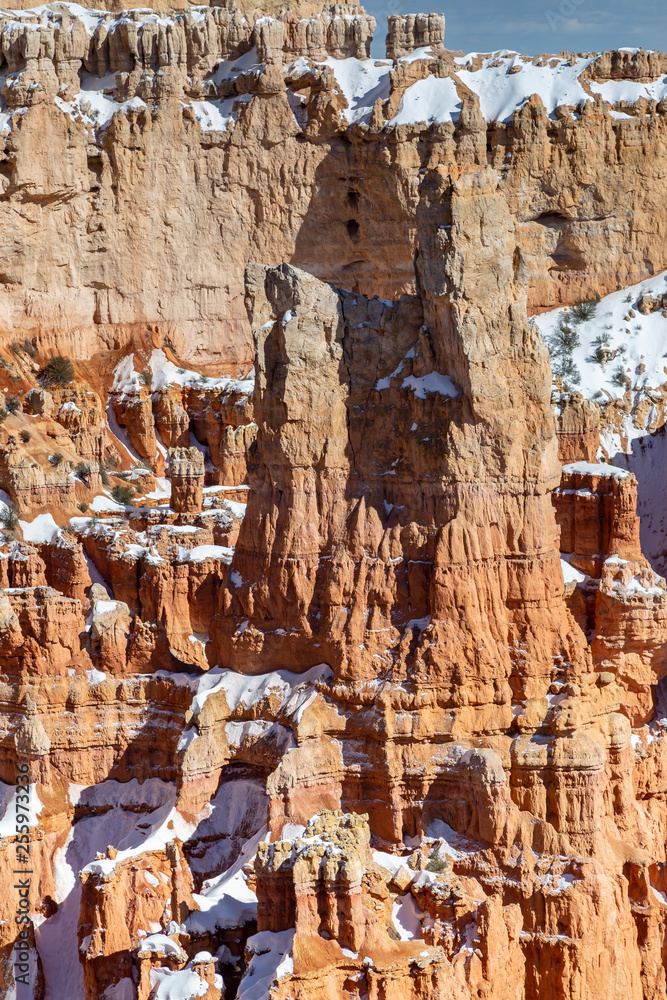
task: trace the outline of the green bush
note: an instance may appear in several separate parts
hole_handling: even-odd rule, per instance
[[[579,384],[581,380],[579,371],[572,358],[572,351],[580,345],[579,333],[564,319],[549,338],[548,345],[551,357],[553,375],[561,378],[566,387]]]
[[[566,388],[580,383],[581,377],[579,370],[571,357],[566,355],[557,359],[552,365],[553,374],[560,377]]]
[[[5,504],[0,510],[0,528],[12,532],[18,527],[19,518],[16,510],[13,504]]]
[[[6,404],[6,408],[10,413],[14,414],[20,411],[22,407],[20,399],[16,396],[12,396],[7,399]]]
[[[63,455],[60,453],[55,453],[50,456],[50,460],[51,464],[55,467],[59,466],[63,460]]]
[[[131,504],[134,497],[134,490],[129,485],[123,484],[116,484],[111,491],[111,496],[117,503],[125,505]]]
[[[84,480],[88,480],[91,471],[89,465],[83,462],[79,462],[75,467],[74,471],[80,478]]]
[[[614,371],[611,380],[613,384],[620,388],[626,388],[630,386],[630,380],[623,366],[619,365]]]
[[[111,482],[109,475],[103,467],[100,467],[100,475],[101,481],[104,486],[109,486]]]
[[[145,367],[140,374],[139,378],[141,382],[144,386],[150,387],[152,383],[153,376],[151,370]]]
[[[606,361],[607,355],[607,351],[605,347],[598,345],[595,349],[593,353],[593,357],[596,362],[602,364]]]
[[[43,385],[54,386],[65,386],[71,383],[75,376],[74,366],[70,360],[61,356],[56,356],[50,360],[40,373],[40,381]]]
[[[1,424],[7,419],[8,413],[6,409],[2,408],[0,408],[0,424]]]
[[[76,505],[79,510],[83,513],[87,512],[89,508],[89,505],[85,502],[81,502]]]
[[[569,353],[580,346],[580,340],[578,332],[564,320],[557,329],[551,336],[550,345],[551,352],[556,354]]]
[[[22,429],[20,432],[20,438],[23,443],[28,443],[31,439],[31,433],[26,429]]]
[[[596,313],[597,307],[600,301],[600,297],[598,296],[592,299],[580,301],[570,308],[570,312],[577,321],[582,322],[588,321],[592,319]]]

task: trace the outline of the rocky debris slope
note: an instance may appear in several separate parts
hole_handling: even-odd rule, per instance
[[[658,460],[664,422],[662,370],[665,56],[630,52],[528,58],[515,53],[461,55],[445,49],[440,15],[391,17],[385,61],[368,58],[373,21],[360,7],[190,8],[181,13],[95,11],[64,4],[1,15],[0,204],[6,238],[0,253],[0,859],[0,996],[12,997],[18,762],[29,770],[31,1000],[154,1000],[370,997],[458,1000],[608,996],[647,1000],[663,996],[667,887],[665,836],[667,586],[658,572],[665,547]]]

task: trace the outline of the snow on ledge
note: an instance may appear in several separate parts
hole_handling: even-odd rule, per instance
[[[179,945],[165,934],[161,933],[155,933],[148,936],[141,940],[136,951],[155,953],[162,952],[165,956],[169,955],[173,955],[180,959],[183,953]]]
[[[604,477],[616,479],[627,479],[631,474],[626,470],[606,464],[589,463],[581,460],[580,462],[570,463],[562,467],[564,473],[571,474],[583,474],[600,477]]]
[[[300,674],[285,670],[274,671],[261,675],[242,675],[228,668],[216,667],[206,673],[199,681],[197,693],[192,702],[191,707],[194,717],[201,712],[209,696],[224,690],[229,710],[233,713],[240,705],[246,710],[273,692],[280,694],[286,711],[302,713],[313,693],[312,687],[318,680],[332,675],[331,668],[326,664],[319,664]]]
[[[46,513],[36,516],[32,522],[20,520],[19,521],[23,534],[24,541],[28,542],[46,544],[50,543],[53,539],[54,535],[59,531],[59,527],[50,513]]]
[[[451,398],[455,398],[460,395],[460,391],[453,382],[450,376],[434,371],[422,377],[409,376],[404,379],[402,384],[402,388],[407,388],[415,392],[416,398],[425,399],[427,393],[436,393],[442,396]]]
[[[571,565],[569,561],[568,557],[561,555],[560,560],[564,583],[581,583],[585,581],[586,575]]]

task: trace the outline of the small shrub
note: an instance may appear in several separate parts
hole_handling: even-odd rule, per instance
[[[552,335],[551,340],[552,350],[556,353],[570,353],[576,348],[580,346],[580,340],[578,332],[565,321],[562,321],[559,327]]]
[[[62,356],[56,356],[49,361],[40,374],[40,381],[43,385],[54,386],[65,386],[71,383],[75,376],[74,366],[70,360]]]
[[[74,472],[83,480],[87,480],[90,475],[90,466],[83,462],[79,462],[75,467]]]
[[[127,471],[117,471],[115,474],[117,478],[121,479],[126,482],[129,478],[130,473]]]
[[[83,513],[87,512],[89,508],[89,505],[85,502],[81,502],[76,505],[79,510]]]
[[[7,419],[8,413],[6,409],[2,408],[0,408],[0,424],[1,424]]]
[[[13,396],[6,400],[6,408],[10,413],[14,414],[21,410],[22,408],[20,399],[16,396]]]
[[[11,350],[16,354],[20,354],[21,348],[18,342],[12,342],[11,346]]]
[[[112,453],[107,456],[103,459],[103,463],[104,467],[107,471],[112,470],[118,467],[120,463],[120,459],[117,455]]]
[[[583,300],[575,304],[570,311],[573,316],[577,321],[582,322],[588,321],[592,319],[596,313],[597,307],[600,301],[600,297],[598,297],[588,300]]]
[[[101,481],[104,486],[109,486],[111,482],[110,478],[106,470],[102,466],[100,469],[100,475]]]
[[[618,365],[611,378],[612,384],[620,388],[627,388],[630,384],[630,380],[622,365]]]
[[[145,367],[140,374],[139,378],[142,384],[147,387],[150,387],[152,383],[153,375],[151,370]]]
[[[23,346],[24,350],[31,358],[35,358],[37,354],[37,350],[33,343],[27,339],[24,339]]]
[[[12,532],[18,527],[19,518],[16,510],[13,504],[5,504],[0,510],[0,528]]]
[[[23,443],[28,443],[31,439],[31,433],[26,429],[22,429],[20,432],[20,438]]]
[[[52,466],[56,467],[60,465],[63,461],[63,455],[60,453],[55,453],[50,456],[50,461]]]
[[[571,357],[566,355],[558,359],[553,366],[553,373],[561,378],[566,389],[573,385],[578,385],[581,380],[581,376],[579,370]]]
[[[447,870],[449,866],[446,859],[443,859],[436,855],[427,862],[426,870],[432,872],[442,872]]]
[[[129,485],[123,484],[116,484],[111,491],[111,495],[114,500],[115,501],[120,504],[126,505],[131,503],[134,497],[134,490]]]
[[[600,364],[604,364],[607,358],[607,351],[605,347],[598,345],[593,352],[593,356],[594,360]]]

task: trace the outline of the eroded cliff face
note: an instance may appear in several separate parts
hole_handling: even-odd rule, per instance
[[[29,993],[34,1000],[150,1000],[368,997],[508,1000],[664,997],[667,905],[665,684],[667,616],[661,493],[639,456],[657,453],[664,429],[664,145],[666,56],[640,52],[563,57],[463,56],[446,49],[441,15],[390,17],[386,61],[368,58],[374,22],[360,7],[189,7],[181,13],[108,12],[61,5],[0,17],[1,68],[0,427],[0,996],[16,996],[16,766],[26,767],[30,782]]]
[[[243,302],[244,264],[289,262],[341,287],[392,299],[416,290],[415,252],[422,243],[420,206],[454,164],[491,165],[501,173],[500,184],[518,226],[518,247],[529,272],[529,307],[537,311],[639,280],[664,268],[664,123],[660,57],[640,53],[612,66],[612,54],[576,59],[458,58],[443,48],[444,19],[391,18],[387,61],[366,59],[374,21],[352,6],[333,13],[284,14],[274,19],[221,7],[197,8],[165,20],[138,11],[124,17],[100,12],[80,18],[60,8],[2,19],[3,121],[2,224],[8,238],[2,251],[2,333],[7,340],[37,337],[41,348],[89,358],[125,345],[146,328],[198,362],[252,363],[252,337]],[[625,102],[609,89],[620,77],[629,85]],[[40,231],[39,254],[25,251],[36,225]],[[419,45],[422,58],[400,62],[398,56]],[[346,63],[347,57],[363,61],[359,72]]]

